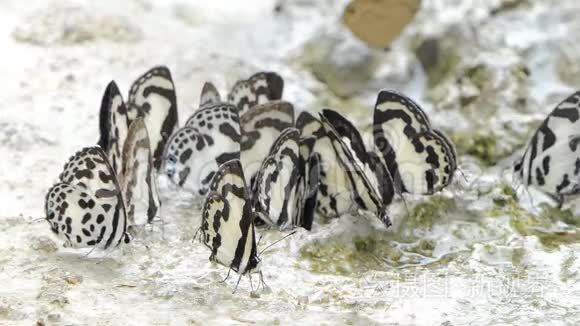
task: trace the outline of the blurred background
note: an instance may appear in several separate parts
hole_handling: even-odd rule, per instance
[[[537,126],[557,103],[580,87],[580,2],[576,0],[301,0],[189,1],[167,0],[86,1],[0,0],[0,203],[0,282],[10,284],[0,291],[0,323],[52,318],[57,322],[103,321],[111,324],[138,313],[143,323],[182,324],[207,321],[231,321],[232,316],[267,323],[302,322],[438,324],[445,325],[547,322],[580,323],[580,271],[577,220],[569,210],[559,215],[531,213],[521,207],[502,171],[508,170]],[[79,288],[48,274],[56,247],[46,239],[50,229],[45,225],[28,226],[31,219],[42,217],[44,194],[56,179],[65,160],[78,149],[98,141],[98,113],[102,93],[110,80],[115,79],[124,95],[135,78],[154,65],[168,65],[175,81],[181,124],[197,107],[202,84],[210,80],[225,94],[236,80],[260,70],[275,70],[285,78],[284,98],[293,102],[299,110],[319,111],[326,106],[338,110],[368,132],[377,91],[386,87],[404,93],[423,105],[434,125],[449,134],[460,154],[460,166],[474,177],[447,193],[420,203],[385,236],[354,222],[335,222],[315,234],[297,236],[294,244],[278,250],[289,252],[290,259],[267,257],[274,294],[257,301],[236,297],[214,284],[224,270],[207,270],[207,254],[201,249],[192,250],[188,234],[180,234],[176,243],[151,245],[161,259],[168,250],[176,250],[164,261],[143,248],[135,249],[141,258],[125,258],[137,264],[129,269],[107,262]],[[102,303],[96,292],[111,298],[106,311],[74,305],[73,299],[90,298],[91,302]],[[92,268],[57,259],[68,274],[81,275]],[[160,304],[169,312],[153,317],[143,311]],[[168,209],[174,219],[194,214],[191,207],[181,211]],[[437,291],[431,284],[443,285],[445,292],[419,296],[417,291]],[[122,284],[137,287],[137,292],[124,292],[110,288]],[[121,281],[110,285],[109,267]],[[139,297],[144,307],[130,307]],[[34,260],[49,262],[34,269]]]

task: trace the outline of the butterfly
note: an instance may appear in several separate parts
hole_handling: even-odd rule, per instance
[[[283,101],[273,101],[255,106],[243,113],[240,117],[241,136],[240,159],[244,167],[246,177],[249,177],[248,182],[253,185],[256,176],[264,160],[269,154],[272,145],[281,133],[286,129],[294,126],[294,108],[291,103]]]
[[[392,224],[386,210],[394,198],[394,185],[391,177],[379,160],[376,154],[367,151],[361,136],[357,129],[345,118],[333,110],[324,109],[320,115],[322,124],[329,138],[336,155],[346,174],[352,199],[361,210],[373,212],[387,228]]]
[[[184,127],[177,130],[169,139],[164,156],[164,171],[173,183],[200,196],[207,194],[210,182],[221,164],[231,160],[240,158],[240,144],[241,140],[240,127],[240,121],[237,108],[231,104],[222,102],[219,94],[213,84],[207,82],[202,89],[200,107],[187,121]]]
[[[411,21],[419,9],[421,0],[352,0],[345,9],[342,18],[344,24],[354,35],[371,47],[383,49],[387,48]]]
[[[130,243],[130,238],[127,232],[128,221],[124,194],[131,189],[122,190],[114,171],[101,148],[97,146],[83,148],[69,159],[59,177],[60,181],[49,190],[45,199],[45,208],[46,218],[54,233],[65,240],[64,247],[71,248],[97,247],[103,249],[115,247],[122,243]]]
[[[254,215],[249,190],[247,186],[240,160],[231,160],[221,165],[210,183],[210,191],[205,200],[202,211],[201,236],[202,243],[211,250],[209,260],[230,268],[242,276],[249,273],[260,273],[261,262],[258,256],[254,225]]]
[[[514,175],[527,186],[533,185],[552,197],[557,201],[559,206],[563,204],[565,197],[576,195],[580,193],[580,157],[579,153],[580,135],[580,91],[571,95],[556,106],[539,127],[531,138],[521,159],[514,164]]]
[[[136,116],[135,111],[128,110],[128,106],[124,102],[116,83],[113,81],[108,84],[102,99],[100,111],[100,137],[98,144],[103,150],[113,170],[119,178],[119,183],[133,182],[132,186],[127,184],[123,189],[132,189],[129,194],[132,206],[127,208],[129,212],[129,219],[132,225],[139,224],[151,223],[158,214],[161,204],[158,194],[155,171],[153,167],[151,145],[147,128],[144,119]],[[130,178],[128,173],[134,173]],[[141,217],[146,217],[145,221]]]
[[[239,111],[240,116],[251,108],[257,105],[281,99],[283,92],[284,82],[281,76],[274,72],[257,72],[246,80],[239,80],[235,83],[227,97],[228,102],[235,104]]]
[[[302,138],[308,138],[314,141],[310,149],[313,155],[318,161],[318,183],[316,201],[316,211],[323,216],[335,218],[353,210],[353,201],[351,197],[351,189],[349,180],[345,170],[338,160],[337,155],[332,145],[331,141],[320,120],[307,111],[303,111],[299,115],[296,121],[296,127],[300,132]]]
[[[444,133],[431,127],[430,121],[424,111],[414,101],[402,94],[393,91],[383,90],[378,93],[373,116],[373,128],[374,152],[378,153],[380,162],[385,166],[394,180],[397,193],[405,192],[415,194],[430,195],[441,190],[450,184],[457,167],[457,154],[454,145]]]
[[[311,155],[314,139],[301,139],[299,130],[293,128],[287,128],[279,136],[273,145],[268,156],[264,161],[257,175],[254,192],[254,205],[259,217],[269,225],[278,227],[282,231],[299,225],[309,230],[312,226],[316,195],[318,184],[318,156]]]
[[[170,71],[167,67],[159,66],[151,69],[138,78],[132,85],[129,92],[127,109],[127,115],[129,120],[139,117],[143,117],[148,130],[152,146],[152,153],[154,166],[157,171],[160,170],[163,160],[164,149],[168,139],[177,127],[178,121],[178,115],[175,88]]]

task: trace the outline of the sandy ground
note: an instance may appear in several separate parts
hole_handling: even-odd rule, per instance
[[[274,15],[275,1],[160,1],[134,0],[121,3],[109,0],[89,5],[79,1],[60,2],[0,0],[0,45],[3,59],[0,63],[0,154],[0,285],[0,325],[29,325],[41,320],[47,324],[80,325],[154,324],[165,325],[222,324],[406,324],[445,325],[482,324],[580,324],[580,271],[578,230],[574,225],[552,222],[550,232],[563,237],[555,245],[536,233],[522,234],[511,210],[496,207],[502,195],[501,173],[513,158],[506,159],[496,168],[488,168],[465,156],[461,160],[469,181],[460,179],[431,205],[423,199],[407,198],[413,214],[408,214],[399,203],[393,209],[395,224],[389,232],[361,217],[349,216],[336,220],[316,223],[313,232],[300,231],[263,254],[263,271],[270,290],[252,293],[248,278],[242,279],[238,291],[232,295],[237,276],[221,284],[228,270],[208,262],[208,251],[192,239],[199,224],[199,202],[178,191],[161,176],[164,224],[144,229],[132,244],[110,252],[64,250],[42,220],[44,195],[56,179],[66,159],[79,148],[96,142],[98,110],[103,89],[114,78],[126,94],[131,80],[150,67],[161,63],[171,68],[177,88],[180,119],[183,123],[197,104],[199,90],[205,80],[213,81],[224,91],[237,79],[260,69],[280,71],[287,83],[285,97],[302,109],[318,110],[319,98],[327,89],[299,61],[303,45],[321,30],[337,24],[341,6],[331,1],[286,1],[281,14]],[[488,39],[503,33],[503,46],[527,52],[523,59],[533,72],[527,87],[540,117],[551,109],[557,98],[574,87],[561,82],[552,69],[562,59],[549,51],[556,40],[575,41],[578,29],[571,13],[580,14],[574,0],[569,0],[556,10],[539,1],[487,26]],[[451,112],[434,116],[431,103],[425,96],[425,77],[403,44],[396,44],[371,84],[399,88],[424,103],[435,121],[449,128]],[[420,23],[410,33],[437,33],[438,29],[465,18],[476,22],[494,0],[485,5],[463,2],[425,0],[426,13],[418,17]],[[370,105],[374,88],[357,96],[358,105]],[[436,208],[435,218],[416,209],[420,202]],[[279,233],[265,231],[264,245],[281,237]],[[443,8],[438,15],[430,16],[429,11]],[[572,57],[580,53],[572,46]],[[499,56],[504,64],[511,58]]]

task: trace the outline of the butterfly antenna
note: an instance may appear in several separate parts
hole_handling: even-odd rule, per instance
[[[86,259],[96,248],[96,246],[92,247],[90,251],[86,254],[84,256]]]
[[[458,167],[457,166],[457,170],[461,175],[467,184],[468,182],[469,184],[469,180],[462,169]]]
[[[295,234],[298,231],[293,231],[280,239],[270,244],[263,249],[258,255],[259,256],[261,256],[262,253],[271,247],[282,241],[287,238]]]
[[[263,237],[263,234],[260,234],[260,236],[256,245],[256,246],[260,246],[259,245]]]
[[[28,224],[32,224],[36,223],[40,221],[47,220],[46,216],[45,218],[38,218],[33,220],[28,223]]]

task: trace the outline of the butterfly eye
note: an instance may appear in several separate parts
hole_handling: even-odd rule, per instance
[[[168,157],[168,161],[173,164],[176,164],[177,162],[177,157],[176,159],[175,155],[169,155]]]

